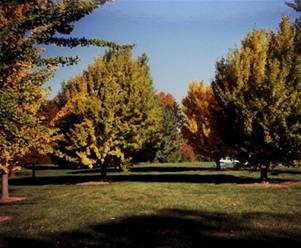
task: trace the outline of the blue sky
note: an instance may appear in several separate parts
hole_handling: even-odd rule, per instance
[[[116,0],[115,2],[105,5],[75,24],[75,29],[72,35],[78,37],[100,38],[115,41],[121,43],[134,43],[136,46],[133,53],[135,57],[144,52],[149,56],[151,72],[155,88],[159,91],[165,91],[173,94],[179,102],[186,94],[189,83],[193,80],[203,80],[210,83],[214,76],[216,60],[227,54],[228,49],[239,47],[241,39],[254,28],[277,29],[279,21],[282,15],[289,15],[293,20],[297,14],[285,5],[285,0],[159,0]],[[96,47],[68,49],[64,48],[49,47],[46,55],[79,55],[82,61],[77,65],[60,69],[55,76],[47,85],[51,87],[54,95],[59,91],[62,80],[67,80],[87,67],[97,55],[103,54],[104,50]]]

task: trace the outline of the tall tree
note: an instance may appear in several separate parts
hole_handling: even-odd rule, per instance
[[[288,18],[283,17],[278,32],[268,32],[261,30],[255,30],[242,41],[241,48],[234,51],[230,51],[227,59],[222,59],[217,63],[215,79],[213,83],[214,94],[218,104],[220,121],[224,125],[223,140],[238,151],[237,156],[247,161],[249,166],[255,166],[260,168],[262,181],[266,181],[268,169],[274,164],[281,162],[291,164],[300,159],[301,129],[301,108],[300,35],[297,34],[295,25],[291,24]]]
[[[179,161],[180,157],[180,152],[181,142],[180,138],[179,125],[181,116],[179,107],[174,97],[170,93],[160,92],[159,91],[158,96],[162,105],[163,111],[163,118],[162,129],[161,133],[162,137],[159,142],[157,146],[157,150],[155,160],[162,162],[175,162]]]
[[[64,0],[60,1],[50,0],[2,0],[0,7],[0,127],[0,169],[2,177],[2,200],[8,200],[8,172],[20,166],[24,156],[34,150],[44,153],[50,152],[52,148],[49,144],[53,138],[51,130],[44,125],[38,110],[46,100],[47,93],[42,84],[51,78],[58,65],[63,64],[72,64],[78,61],[78,57],[63,57],[59,56],[47,58],[42,56],[44,49],[39,48],[39,45],[52,45],[73,47],[80,45],[84,46],[89,45],[106,46],[118,48],[114,43],[96,39],[76,38],[66,38],[73,31],[74,23],[104,3],[105,1]],[[66,36],[56,36],[60,34]]]
[[[106,168],[111,165],[116,166],[122,166],[130,161],[141,148],[161,130],[162,110],[152,85],[152,81],[149,74],[146,55],[143,55],[137,59],[132,59],[130,50],[124,50],[119,52],[109,51],[104,56],[96,59],[94,63],[82,74],[67,82],[64,86],[58,98],[61,109],[57,117],[57,126],[64,138],[58,142],[58,152],[57,156],[62,158],[65,163],[68,162],[77,166],[100,167],[103,179],[105,179],[106,173]]]
[[[220,170],[220,159],[227,155],[226,147],[221,138],[220,129],[218,128],[217,121],[215,117],[216,104],[215,99],[210,86],[206,86],[203,82],[194,82],[190,84],[187,96],[182,100],[182,109],[184,117],[184,124],[182,130],[183,136],[191,145],[196,154],[205,159],[211,160],[215,161],[217,170]]]

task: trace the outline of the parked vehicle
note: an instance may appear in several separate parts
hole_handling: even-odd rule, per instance
[[[239,164],[239,161],[237,160],[232,159],[228,158],[224,158],[220,160],[220,163],[222,168],[225,167],[230,167],[235,166]]]

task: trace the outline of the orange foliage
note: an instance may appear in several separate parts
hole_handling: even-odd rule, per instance
[[[188,161],[192,162],[197,160],[197,157],[193,150],[192,146],[186,141],[188,140],[183,139],[182,142],[180,149],[180,153],[182,161]]]
[[[4,4],[1,6],[0,11],[0,25],[4,25],[8,24],[13,21],[21,19],[24,17],[30,6],[30,4],[25,2],[20,3],[16,1],[15,3],[9,2],[11,3]]]
[[[175,107],[177,103],[176,102],[175,98],[169,93],[161,92],[159,92],[158,95],[159,98],[162,105],[163,104],[165,106],[171,107]]]
[[[217,121],[214,114],[216,106],[215,99],[211,87],[206,85],[202,82],[194,82],[190,84],[188,94],[183,100],[182,105],[182,109],[184,116],[184,124],[182,130],[183,137],[192,145],[194,151],[203,158],[205,159],[217,161],[224,156],[225,152],[225,147],[221,139],[220,135],[220,131],[218,128]]]

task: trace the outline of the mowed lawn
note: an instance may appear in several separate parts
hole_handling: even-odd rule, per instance
[[[211,163],[188,163],[186,164],[151,164],[137,165],[128,172],[109,172],[109,183],[98,183],[100,172],[93,170],[76,170],[56,169],[52,167],[37,170],[37,179],[31,180],[31,170],[24,170],[11,180],[11,196],[26,197],[23,201],[0,204],[0,216],[10,216],[11,220],[0,222],[0,247],[68,247],[116,247],[120,248],[139,247],[253,247],[301,247],[301,169],[278,167],[270,176],[272,183],[264,185],[258,184],[259,172],[241,171],[227,168],[217,173]]]

